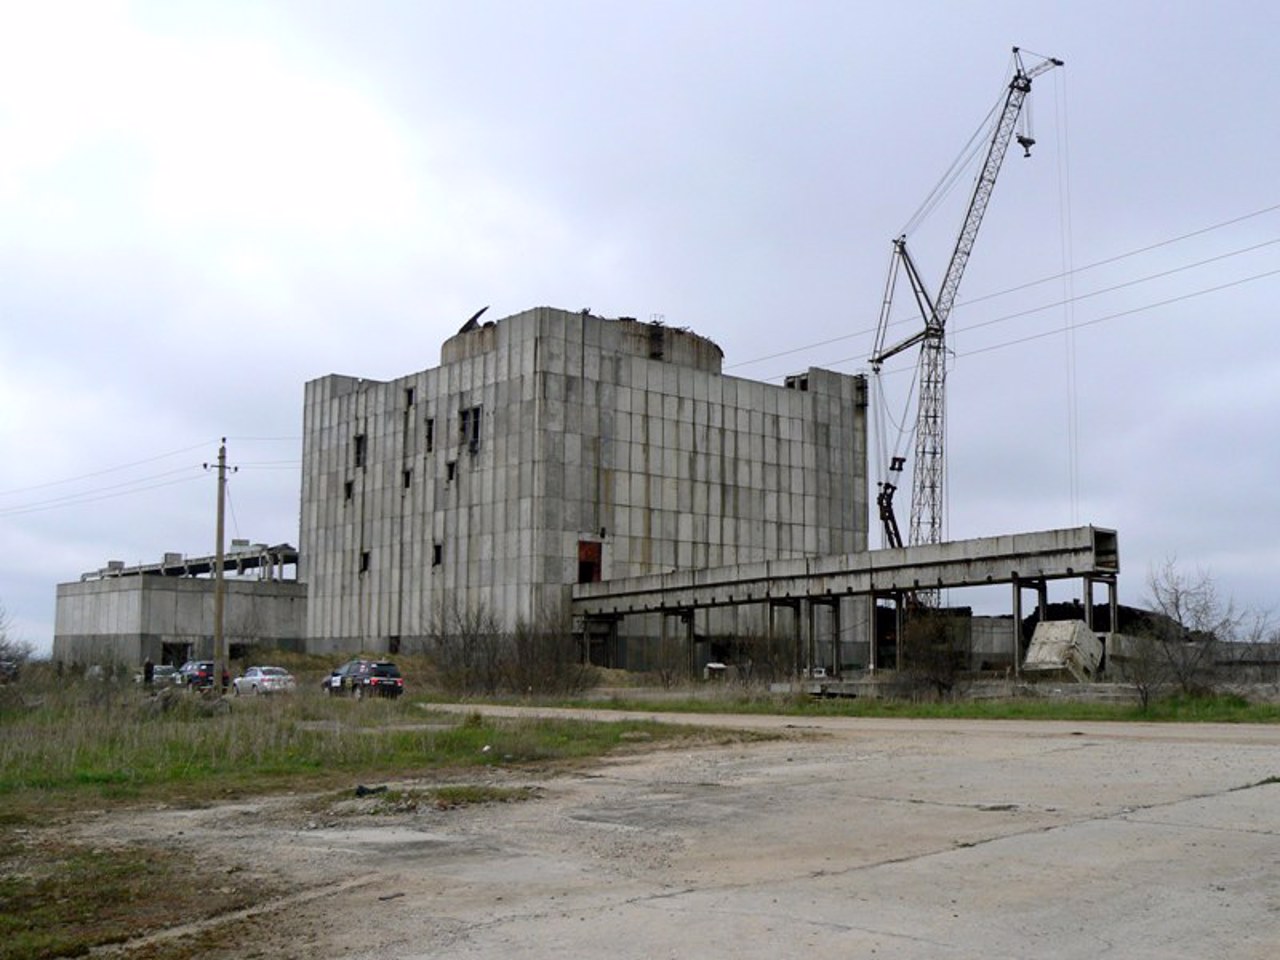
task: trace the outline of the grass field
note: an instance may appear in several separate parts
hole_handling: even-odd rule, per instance
[[[74,824],[115,808],[149,805],[200,806],[241,797],[293,791],[322,808],[350,795],[356,783],[427,781],[379,793],[369,813],[410,811],[426,804],[441,810],[478,803],[519,802],[533,796],[526,791],[467,781],[469,770],[537,764],[540,771],[644,744],[716,740],[716,734],[653,723],[577,723],[565,721],[490,721],[477,715],[435,715],[415,701],[329,699],[308,689],[289,697],[210,700],[179,690],[154,698],[131,684],[78,683],[0,687],[0,960],[72,956],[177,922],[220,916],[274,895],[269,879],[227,876],[221,863],[192,861],[172,838],[159,837],[145,846],[87,845],[75,839]],[[151,959],[199,956],[217,932],[204,930],[196,940],[148,946],[140,955]]]
[[[885,699],[815,698],[800,696],[763,696],[726,690],[715,696],[678,696],[653,699],[621,694],[604,699],[566,701],[560,705],[624,711],[642,710],[650,712],[775,714],[797,716],[830,716],[962,719],[1089,720],[1093,721],[1168,722],[1280,723],[1280,705],[1251,702],[1241,697],[1228,694],[1198,697],[1172,696],[1155,700],[1145,709],[1137,704],[1075,702],[1068,700],[1032,699],[961,700],[938,702]]]

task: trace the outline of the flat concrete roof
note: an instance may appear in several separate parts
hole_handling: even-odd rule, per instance
[[[191,577],[207,576],[214,572],[217,563],[216,556],[191,558],[171,554],[159,563],[129,566],[108,564],[105,568],[82,574],[80,578],[81,582],[122,577],[144,576]],[[249,548],[237,547],[224,555],[222,568],[224,572],[240,573],[266,566],[296,565],[299,558],[298,549],[286,543],[270,547],[255,545]]]

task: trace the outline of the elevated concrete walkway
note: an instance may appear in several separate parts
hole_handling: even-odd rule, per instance
[[[842,596],[870,595],[993,584],[1038,583],[1057,579],[1082,578],[1113,583],[1119,572],[1118,540],[1115,530],[1086,526],[948,542],[941,544],[689,570],[575,585],[572,592],[573,614],[589,617],[624,615],[803,599],[820,601]]]
[[[1048,581],[1076,578],[1083,580],[1086,617],[1092,618],[1094,584],[1107,585],[1112,623],[1116,623],[1116,582],[1119,572],[1118,538],[1115,530],[1086,526],[948,542],[942,544],[715,567],[573,585],[571,612],[585,623],[608,621],[615,636],[617,622],[632,615],[661,614],[662,643],[666,643],[668,616],[678,616],[684,625],[693,673],[694,615],[697,610],[751,604],[768,604],[772,634],[774,610],[787,607],[795,611],[797,674],[819,663],[812,610],[823,605],[831,611],[833,652],[825,661],[837,678],[841,672],[839,645],[841,608],[845,599],[861,598],[866,605],[865,630],[874,632],[876,601],[890,598],[898,610],[897,637],[901,643],[904,601],[909,595],[942,589],[1004,584],[1012,586],[1013,617],[1010,624],[1009,648],[1015,676],[1021,665],[1022,590],[1035,589],[1042,619],[1047,605]],[[876,639],[867,636],[868,667],[877,668]],[[894,662],[902,661],[900,646]]]

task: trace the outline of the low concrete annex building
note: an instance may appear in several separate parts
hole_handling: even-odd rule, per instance
[[[141,664],[144,660],[177,665],[189,658],[212,658],[214,627],[214,557],[188,558],[175,552],[158,563],[128,567],[116,561],[77,580],[57,585],[53,660],[67,664]],[[254,645],[302,650],[307,589],[288,573],[297,566],[297,551],[289,545],[271,546],[235,542],[224,559],[225,589],[224,632],[233,657],[241,646]]]
[[[867,550],[866,386],[863,378],[813,368],[780,386],[723,375],[721,349],[700,335],[662,325],[540,307],[490,324],[471,322],[443,345],[440,366],[385,382],[331,374],[305,385],[299,578],[308,586],[306,645],[312,651],[419,649],[449,611],[487,611],[506,627],[566,608],[572,584],[693,568]],[[628,666],[625,645],[607,658]],[[700,630],[719,630],[710,618]]]

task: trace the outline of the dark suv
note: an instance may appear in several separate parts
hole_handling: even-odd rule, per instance
[[[397,665],[391,662],[362,659],[354,659],[335,669],[323,683],[323,688],[328,695],[348,694],[358,699],[368,696],[398,697],[404,692],[404,681]]]
[[[213,661],[201,661],[193,660],[185,662],[177,673],[179,678],[177,682],[191,689],[213,688],[214,683],[214,673],[215,667]],[[222,681],[223,690],[227,690],[230,680],[229,673],[224,666]]]

